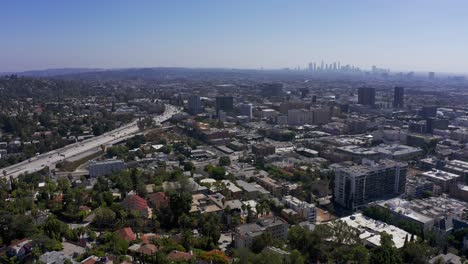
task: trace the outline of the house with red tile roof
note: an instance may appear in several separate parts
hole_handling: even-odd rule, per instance
[[[147,244],[151,243],[151,240],[160,238],[161,236],[157,234],[151,233],[146,233],[141,236],[141,240],[142,242]]]
[[[144,255],[148,255],[150,256],[156,253],[158,250],[157,246],[153,244],[144,244],[144,245],[140,247],[137,251],[139,253]]]
[[[62,203],[64,198],[64,195],[61,193],[59,194],[54,198],[54,202],[58,203]]]
[[[131,228],[132,227],[126,227],[117,231],[120,236],[125,240],[129,242],[133,241],[137,239],[136,235]]]
[[[148,205],[146,200],[139,196],[140,195],[133,194],[132,195],[128,195],[122,202],[122,204],[127,210],[131,211],[135,211],[139,212],[141,216],[149,218],[151,217],[151,210]]]
[[[183,252],[175,250],[173,250],[167,255],[167,259],[174,261],[188,261],[192,259],[194,257],[192,253],[190,252]]]
[[[169,197],[166,196],[164,192],[155,192],[157,193],[152,193],[148,195],[148,199],[150,202],[150,203],[154,208],[159,210],[159,209],[168,207],[169,205]]]
[[[82,262],[81,260],[81,264],[93,264],[97,262],[98,262],[99,258],[95,256],[89,256],[89,257],[85,259]]]

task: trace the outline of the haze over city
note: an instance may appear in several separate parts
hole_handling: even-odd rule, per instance
[[[257,69],[264,68],[306,67],[309,62],[336,61],[368,69],[373,65],[397,71],[429,71],[453,73],[466,73],[468,66],[468,17],[466,13],[468,2],[461,0],[372,1],[368,0],[346,1],[282,1],[276,0],[242,1],[140,1],[136,3],[131,1],[22,1],[2,2],[2,15],[0,19],[0,28],[3,35],[0,53],[0,73],[51,68],[196,67],[245,68]]]

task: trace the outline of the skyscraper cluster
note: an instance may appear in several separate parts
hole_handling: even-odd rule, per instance
[[[312,62],[311,61],[308,65],[308,71],[313,72],[359,72],[361,71],[359,67],[352,65],[349,64],[345,65],[341,65],[341,62],[337,61],[339,62],[326,63],[322,60],[320,63]]]

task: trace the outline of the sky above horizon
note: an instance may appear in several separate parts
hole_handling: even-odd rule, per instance
[[[290,67],[305,67],[307,63],[324,61],[328,63],[339,61],[343,64],[352,64],[369,70],[373,64],[394,71],[430,71],[468,74],[468,0],[390,0],[386,1],[364,0],[207,0],[82,0],[74,1],[52,0],[14,0],[1,3],[0,29],[2,36],[0,40],[0,72],[9,72],[53,68],[69,68],[90,67],[94,68],[167,67],[277,68]]]

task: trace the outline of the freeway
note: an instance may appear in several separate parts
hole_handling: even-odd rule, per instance
[[[54,150],[34,157],[30,159],[10,166],[2,169],[2,172],[1,176],[11,177],[15,178],[24,173],[29,173],[39,171],[45,167],[54,168],[56,164],[68,158],[70,158],[85,152],[98,148],[103,145],[108,146],[129,138],[140,132],[136,121],[135,121],[102,135],[79,142],[68,145],[60,149]],[[166,105],[164,113],[153,118],[156,124],[162,123],[181,111],[179,108],[171,105]]]

